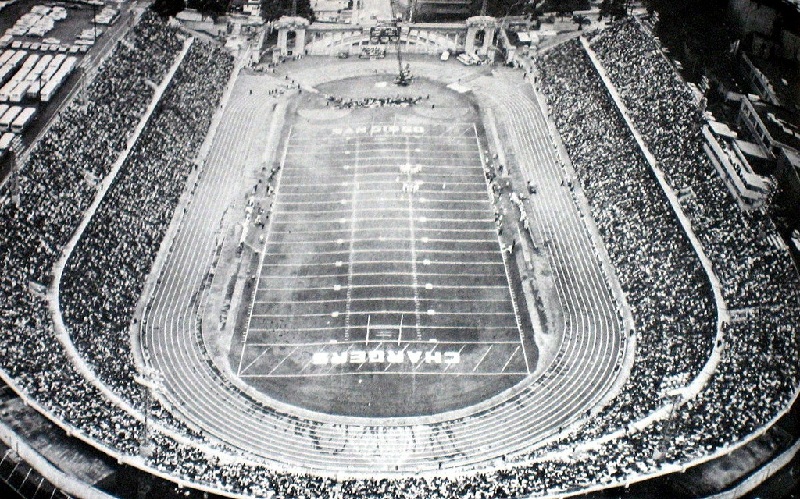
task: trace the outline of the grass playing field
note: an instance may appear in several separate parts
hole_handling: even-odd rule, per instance
[[[435,118],[435,109],[422,114],[413,107],[347,110],[347,120],[323,119],[338,112],[319,108],[310,120],[301,113],[289,120],[271,216],[263,222],[267,228],[247,326],[231,351],[231,366],[240,378],[272,396],[311,409],[342,414],[396,416],[425,414],[471,405],[515,383],[533,371],[537,357],[534,344],[526,338],[503,247],[498,237],[494,204],[484,174],[481,138],[474,109],[456,121]],[[319,105],[318,98],[308,100],[308,106]]]

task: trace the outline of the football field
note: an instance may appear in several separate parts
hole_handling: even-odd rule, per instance
[[[341,126],[334,123],[297,122],[291,127],[284,146],[281,171],[255,285],[248,324],[238,350],[232,350],[232,364],[238,376],[256,386],[276,386],[264,380],[280,378],[341,377],[368,375],[371,382],[390,392],[398,384],[379,380],[374,376],[505,377],[512,383],[531,373],[536,356],[532,342],[526,341],[508,269],[508,248],[498,239],[498,218],[485,177],[478,130],[473,122],[444,123],[396,114],[393,121],[369,121]],[[460,385],[444,381],[433,384],[444,390]],[[338,386],[361,384],[364,378],[356,382],[336,380]],[[354,390],[371,388],[350,386]]]
[[[621,366],[631,349],[573,191],[562,186],[564,171],[548,135],[545,118],[517,73],[501,71],[472,80],[474,91],[461,92],[424,77],[402,90],[391,84],[392,75],[357,63],[353,68],[369,74],[316,84],[287,100],[274,96],[287,79],[241,74],[182,225],[154,283],[152,307],[143,323],[143,351],[164,378],[164,392],[172,408],[215,440],[295,470],[366,474],[475,469],[475,465],[495,466],[501,456],[521,455],[588,416],[628,373]],[[528,177],[541,189],[524,201],[534,237],[520,244],[519,213],[506,184],[522,186]],[[421,97],[415,106],[332,106],[328,95],[343,99]],[[438,59],[420,67],[432,75],[441,70]],[[304,61],[312,76],[319,75],[318,61]],[[518,240],[512,253],[502,250]]]

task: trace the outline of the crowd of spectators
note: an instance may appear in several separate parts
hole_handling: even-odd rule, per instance
[[[779,306],[778,283],[798,278],[783,267],[785,256],[761,245],[744,248],[753,234],[771,229],[766,217],[740,215],[721,184],[711,172],[698,173],[665,160],[665,168],[676,189],[689,186],[697,194],[698,204],[686,207],[724,282],[727,299],[753,307],[746,319],[725,325],[725,348],[718,370],[703,393],[685,404],[674,418],[674,430],[685,438],[672,440],[662,457],[656,457],[660,424],[561,459],[558,452],[544,454],[527,464],[493,472],[456,476],[345,480],[281,472],[240,460],[220,460],[195,447],[155,432],[154,451],[147,464],[178,478],[239,493],[295,498],[327,495],[334,490],[342,497],[476,498],[505,497],[578,489],[657,469],[660,458],[679,463],[708,453],[759,428],[782,410],[798,383],[800,361],[796,347],[797,308]],[[89,89],[89,103],[70,105],[43,137],[20,172],[20,204],[17,208],[8,186],[0,194],[0,266],[0,363],[14,382],[59,419],[105,447],[126,456],[138,455],[142,424],[113,404],[75,370],[53,331],[45,297],[53,265],[96,194],[96,184],[108,171],[181,46],[181,36],[147,13],[102,67]],[[693,378],[708,358],[715,334],[715,313],[708,279],[665,196],[579,42],[571,41],[549,51],[539,62],[550,111],[570,155],[634,315],[638,338],[635,364],[623,392],[594,420],[564,445],[574,445],[626,425],[660,405],[659,384],[670,376],[687,373]],[[143,285],[232,66],[230,57],[196,40],[68,261],[60,293],[67,326],[79,353],[117,393],[139,402],[127,329]],[[633,113],[659,160],[671,157],[668,148],[677,137],[664,133],[637,109]],[[697,150],[682,149],[683,159],[704,165]],[[761,288],[749,288],[744,277],[756,279]],[[654,111],[651,120],[664,119]]]
[[[86,102],[74,101],[61,111],[18,170],[18,190],[9,181],[0,192],[0,255],[0,331],[0,362],[9,378],[58,419],[67,422],[101,444],[125,453],[135,453],[141,426],[109,403],[98,389],[76,371],[61,344],[57,341],[46,302],[47,286],[52,282],[52,270],[63,247],[74,232],[95,194],[98,181],[109,172],[114,160],[124,148],[130,125],[137,122],[154,91],[148,81],[160,81],[181,44],[180,37],[149,12],[145,12],[124,41],[118,44],[99,70],[86,92]]]
[[[667,177],[667,181],[676,192],[692,192],[694,196],[684,196],[681,202],[707,252],[722,283],[725,300],[731,308],[766,306],[787,303],[800,304],[800,280],[785,249],[777,246],[765,235],[777,232],[768,216],[758,210],[747,214],[741,211],[703,150],[704,139],[701,132],[704,120],[693,94],[664,55],[652,33],[635,18],[631,17],[615,25],[592,40],[591,45],[611,81],[621,96],[637,129]]]
[[[800,380],[800,356],[796,337],[798,277],[786,250],[770,241],[776,232],[766,213],[757,212],[746,215],[739,210],[702,149],[700,130],[703,121],[688,89],[663,56],[655,39],[634,20],[629,18],[595,39],[594,47],[650,150],[666,173],[671,188],[695,193],[680,200],[714,265],[715,272],[721,273],[725,301],[747,312],[735,314],[733,322],[723,324],[723,346],[718,368],[700,395],[685,402],[672,418],[603,445],[615,449],[616,463],[627,461],[645,469],[659,460],[681,464],[719,451],[770,423],[788,408]],[[624,188],[634,199],[614,190],[631,174],[630,163],[610,154],[604,168],[591,153],[603,154],[609,144],[617,153],[625,149],[645,161],[589,58],[577,40],[561,46],[541,58],[542,82],[553,116],[582,181],[613,260],[616,246],[628,236],[627,231],[610,237],[603,229],[605,219],[622,210],[602,198],[593,197],[591,179],[601,170],[597,184],[617,202],[628,204],[643,197],[631,185]],[[553,444],[546,451],[569,446],[609,431],[609,416],[622,423],[642,405],[654,407],[641,397],[649,388],[636,379],[654,366],[637,344],[637,360],[624,391],[591,423],[569,438]],[[631,304],[641,339],[647,339],[640,325],[642,309]],[[644,225],[650,239],[663,228],[663,219],[655,225]],[[655,395],[666,372],[657,372],[649,391]],[[669,268],[684,274],[685,259],[671,260]],[[692,324],[693,318],[679,313],[669,322]],[[597,110],[606,107],[605,125],[591,122],[603,114]],[[624,288],[628,273],[615,261]],[[618,141],[616,129],[628,135],[627,141]],[[660,325],[665,336],[671,335],[669,323]],[[663,265],[659,260],[653,260],[645,269]],[[687,337],[684,341],[695,342],[703,339]],[[655,205],[649,198],[646,212]],[[609,58],[609,44],[616,49]],[[648,342],[647,350],[659,346]],[[661,437],[671,434],[668,443]]]
[[[367,97],[358,99],[339,97],[325,94],[326,105],[332,103],[338,108],[362,108],[387,107],[406,107],[416,104],[424,98],[420,96],[415,97],[407,96],[385,97]]]
[[[233,70],[233,58],[219,47],[196,40],[188,51],[152,115],[71,255],[64,270],[60,297],[65,324],[78,351],[105,383],[138,406],[141,398],[140,389],[133,380],[137,373],[132,355],[129,329],[138,300],[187,178],[193,166],[193,161],[211,123],[212,115]]]
[[[539,62],[542,89],[546,95],[550,111],[583,187],[634,317],[637,334],[636,359],[627,384],[620,395],[596,419],[596,423],[583,429],[583,438],[620,428],[652,411],[660,403],[659,388],[665,378],[687,375],[692,379],[708,360],[716,331],[714,306],[709,282],[667,199],[578,40],[574,40],[545,55]]]

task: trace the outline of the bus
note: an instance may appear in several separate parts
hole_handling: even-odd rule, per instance
[[[0,136],[0,155],[1,155],[8,151],[15,136],[15,134],[6,132]]]
[[[20,112],[14,120],[11,125],[11,131],[16,134],[22,134],[26,130],[28,126],[35,117],[36,113],[36,107],[26,107]]]
[[[5,132],[10,131],[11,124],[17,116],[23,109],[19,106],[11,106],[3,115],[0,119],[0,132]]]

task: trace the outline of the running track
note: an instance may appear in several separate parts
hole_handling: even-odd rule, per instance
[[[254,77],[242,76],[225,113],[199,185],[164,265],[165,271],[152,293],[151,308],[143,323],[142,342],[152,364],[164,377],[164,397],[183,417],[210,437],[252,457],[300,469],[373,475],[377,472],[433,471],[438,468],[487,467],[500,455],[524,452],[586,415],[607,393],[619,375],[626,346],[620,321],[583,221],[568,190],[559,185],[564,174],[546,130],[546,122],[519,73],[500,71],[495,76],[480,78],[469,84],[490,89],[478,95],[493,107],[499,120],[508,125],[509,149],[547,195],[531,199],[528,209],[534,225],[550,242],[547,247],[566,321],[561,348],[551,365],[537,378],[524,382],[505,400],[493,399],[491,404],[479,404],[480,412],[461,411],[438,417],[400,420],[343,419],[281,407],[281,412],[254,401],[209,366],[203,346],[197,341],[195,296],[212,261],[216,243],[215,230],[225,209],[234,201],[241,170],[261,158],[274,100],[265,95],[271,81],[263,76],[259,87],[254,87]],[[442,67],[434,63],[415,63],[415,72],[439,80]],[[359,63],[365,74],[372,70],[371,66]],[[303,83],[302,74],[293,76]],[[375,469],[378,462],[386,468]]]

